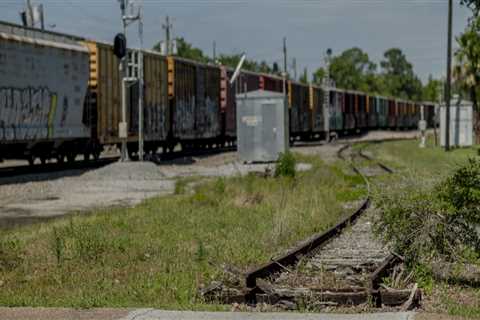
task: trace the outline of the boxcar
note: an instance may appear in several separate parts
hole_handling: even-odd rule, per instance
[[[62,161],[66,155],[71,161],[77,153],[88,153],[88,144],[91,133],[85,107],[85,99],[88,87],[89,67],[89,56],[87,48],[60,36],[48,39],[39,33],[34,38],[0,32],[0,158],[26,158],[32,163],[38,156],[43,162],[55,156]]]
[[[325,110],[325,92],[322,88],[314,86],[309,86],[309,106],[312,113],[312,134],[311,138],[313,139],[317,138],[324,137],[327,130],[327,124]]]
[[[381,128],[386,128],[388,125],[388,100],[382,97],[376,97],[377,104],[378,108],[378,127]]]
[[[345,97],[344,92],[337,90],[330,90],[329,93],[330,97],[329,110],[329,130],[332,131],[339,132],[344,130],[344,123],[343,114],[345,107]]]
[[[300,138],[304,138],[309,136],[311,131],[312,117],[312,113],[309,106],[309,87],[305,85],[290,81],[288,83],[288,98],[290,121],[290,134],[291,138],[295,139]]]
[[[433,103],[427,102],[425,103],[424,104],[424,117],[427,122],[427,126],[430,128],[433,128],[437,126],[435,114],[435,106]]]
[[[388,128],[393,129],[395,129],[397,125],[397,104],[396,100],[392,99],[389,99],[388,102]]]
[[[378,118],[379,108],[377,104],[377,100],[375,97],[371,96],[367,96],[367,108],[366,108],[368,123],[368,127],[372,129],[376,129],[378,126]]]
[[[281,93],[284,89],[283,79],[275,76],[262,74],[259,78],[259,89],[267,91],[277,92]]]
[[[350,92],[346,92],[345,95],[345,107],[343,111],[344,119],[344,129],[347,130],[352,130],[356,128],[355,116],[356,102],[355,94],[354,94]]]
[[[193,144],[211,144],[220,142],[222,130],[221,115],[222,111],[220,105],[220,83],[221,75],[220,68],[216,66],[203,64],[175,57],[168,59],[170,73],[173,69],[173,77],[174,93],[171,97],[171,130],[173,140],[181,143],[183,147],[189,147]]]
[[[366,112],[367,106],[367,96],[364,94],[359,93],[355,93],[355,110],[356,128],[364,130],[368,127],[367,110]]]

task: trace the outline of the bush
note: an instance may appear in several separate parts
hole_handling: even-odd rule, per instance
[[[0,239],[0,271],[10,271],[15,269],[21,265],[23,261],[23,256],[24,250],[23,245],[17,238],[13,237],[2,236]]]
[[[275,177],[279,177],[281,176],[286,177],[290,177],[294,178],[296,174],[296,160],[294,156],[291,152],[288,151],[288,152],[280,154],[278,161],[275,168],[275,174],[274,172]]]
[[[430,190],[424,190],[413,182],[407,183],[403,189],[396,193],[379,196],[378,206],[382,212],[375,224],[375,229],[387,242],[392,244],[397,252],[405,257],[408,263],[413,266],[433,259],[440,258],[450,261],[463,261],[472,259],[472,252],[480,253],[480,238],[475,229],[476,225],[479,221],[480,181],[480,165],[478,161],[471,160],[466,166],[460,168],[450,177]]]

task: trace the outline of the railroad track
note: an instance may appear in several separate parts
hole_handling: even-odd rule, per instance
[[[383,305],[392,306],[401,306],[405,309],[411,308],[420,300],[419,290],[388,290],[380,287],[381,281],[402,258],[390,253],[386,247],[375,239],[372,233],[372,223],[375,208],[370,207],[371,198],[370,181],[356,164],[356,159],[360,158],[370,161],[387,173],[392,173],[392,170],[364,153],[363,149],[353,150],[350,144],[346,144],[338,151],[337,156],[348,163],[351,169],[363,178],[368,195],[357,203],[356,209],[339,223],[325,232],[312,237],[284,255],[276,258],[244,275],[244,288],[231,289],[216,284],[202,291],[203,297],[219,300],[226,303],[241,302],[252,304],[262,303],[288,309],[309,308],[320,308],[326,306],[346,306],[366,304],[370,303],[378,307]]]

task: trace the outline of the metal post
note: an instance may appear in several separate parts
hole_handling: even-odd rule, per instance
[[[283,45],[284,63],[283,82],[283,92],[286,96],[287,90],[286,85],[287,85],[286,81],[288,73],[287,68],[287,54],[286,37],[284,37],[283,40]]]
[[[144,116],[143,112],[144,92],[144,66],[143,43],[143,24],[142,17],[143,11],[138,18],[140,18],[139,25],[140,51],[138,59],[139,59],[139,69],[138,73],[139,81],[139,129],[138,143],[139,145],[138,150],[139,161],[144,161]],[[140,9],[143,10],[143,7]]]
[[[45,30],[44,17],[44,9],[43,4],[41,4],[39,9],[40,11],[40,16],[41,30]]]
[[[216,63],[216,41],[213,41],[213,62]]]
[[[126,103],[127,105],[126,90],[126,82],[128,63],[128,53],[127,56],[121,59],[119,66],[120,74],[122,81],[121,85],[122,97],[121,124],[120,122],[119,127],[119,137],[121,141],[121,156],[120,161],[124,162],[129,160],[128,157],[127,143],[128,129]],[[128,0],[119,0],[121,8],[122,19],[123,33],[126,39],[127,36],[126,30],[127,28],[126,14],[126,9],[128,5]]]
[[[448,15],[448,35],[447,58],[447,73],[446,92],[445,96],[446,108],[446,129],[445,136],[446,134],[445,149],[448,152],[450,148],[450,111],[451,89],[451,75],[452,53],[452,17],[453,9],[452,0],[449,0]]]
[[[293,70],[294,74],[293,78],[296,82],[297,78],[297,69],[296,58],[293,58],[292,65],[293,63]]]

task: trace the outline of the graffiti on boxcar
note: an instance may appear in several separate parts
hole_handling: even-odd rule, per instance
[[[29,87],[25,88],[7,87],[0,87],[0,140],[19,140],[47,138],[53,134],[53,124],[55,117],[57,98],[57,94],[53,92],[48,88],[35,88]]]
[[[159,135],[163,138],[165,138],[167,134],[167,123],[166,114],[167,108],[166,106],[154,105],[147,104],[144,109],[144,125],[146,138],[153,139],[159,136]]]
[[[176,104],[175,113],[175,130],[177,134],[180,134],[185,137],[186,136],[189,138],[195,138],[195,108],[196,104],[195,97],[192,96],[191,99],[178,99]]]

